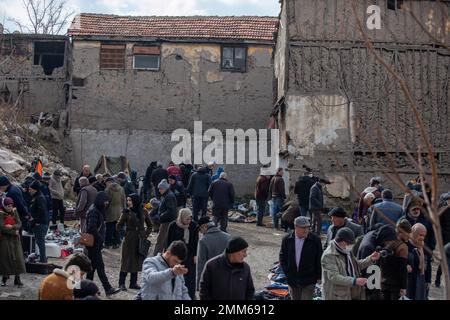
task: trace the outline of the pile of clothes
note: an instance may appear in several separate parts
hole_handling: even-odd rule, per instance
[[[231,209],[228,215],[229,221],[233,222],[244,223],[256,223],[257,219],[257,212],[254,210],[250,210],[244,205],[246,204],[235,204],[232,210]]]
[[[256,294],[256,300],[290,300],[289,288],[288,288],[286,276],[283,271],[279,263],[277,261],[274,267],[270,271],[268,278],[270,280],[270,284],[266,286],[264,290],[261,291]]]

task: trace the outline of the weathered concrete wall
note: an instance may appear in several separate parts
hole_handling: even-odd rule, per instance
[[[287,40],[288,34],[286,10],[286,5],[282,2],[281,7],[280,20],[277,33],[277,38],[275,55],[274,60],[274,72],[275,80],[277,83],[277,100],[285,95],[286,75],[288,65],[286,55],[287,51]]]
[[[127,43],[126,70],[99,70],[100,42],[74,41],[73,47],[73,77],[85,79],[85,87],[73,87],[73,94],[76,98],[71,101],[69,117],[71,130],[72,152],[68,154],[68,158],[72,158],[74,167],[80,167],[83,163],[95,160],[103,153],[110,155],[125,155],[133,159],[133,165],[142,175],[150,161],[169,162],[171,148],[177,143],[169,143],[172,130],[183,128],[193,132],[194,121],[203,121],[203,129],[216,128],[220,130],[231,129],[265,128],[272,106],[272,83],[273,73],[271,46],[252,45],[248,47],[247,73],[224,72],[220,71],[220,44],[197,44],[163,43],[161,47],[161,71],[132,70],[132,43]],[[230,173],[236,172],[236,186],[241,194],[253,192],[255,178],[258,172],[256,165],[246,168],[235,165],[227,168]],[[128,136],[127,132],[140,132],[135,135]],[[106,135],[102,133],[110,129]],[[92,137],[94,142],[88,142]]]
[[[356,10],[366,32],[373,41],[380,42],[390,42],[424,44],[430,44],[434,42],[426,32],[416,22],[412,14],[405,9],[390,10],[387,6],[387,0],[360,0],[356,1],[340,0],[283,0],[288,7],[289,27],[290,40],[340,40],[345,41],[362,40],[352,8],[351,2],[356,3]],[[414,15],[433,36],[447,43],[450,39],[450,31],[448,25],[448,16],[450,12],[450,3],[442,1],[404,0],[404,5],[410,9]],[[366,21],[371,14],[367,14],[367,8],[372,5],[377,5],[381,10],[381,29],[367,30]]]
[[[56,68],[50,76],[44,74],[43,68],[39,65],[34,65],[34,41],[65,41],[65,37],[61,37],[22,35],[3,35],[0,39],[0,45],[2,48],[0,56],[0,91],[7,89],[11,95],[11,100],[14,104],[21,94],[21,100],[18,105],[21,107],[21,115],[28,119],[32,115],[37,115],[41,112],[55,113],[64,108],[65,102],[65,95],[64,84],[66,80],[66,65],[60,68]]]

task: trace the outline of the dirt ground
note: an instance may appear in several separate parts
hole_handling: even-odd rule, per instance
[[[256,227],[255,224],[235,223],[229,222],[229,232],[234,236],[241,236],[247,240],[250,246],[248,252],[247,263],[250,265],[255,286],[257,291],[262,289],[269,284],[268,275],[269,271],[277,260],[281,241],[285,233],[282,231],[277,231],[267,228]],[[6,287],[0,287],[0,300],[32,300],[37,299],[37,294],[38,288],[44,276],[35,274],[22,274],[23,288],[14,287],[11,279]],[[113,286],[118,286],[118,280],[120,268],[120,249],[112,250],[103,250],[103,255],[106,268],[106,272],[110,281]],[[119,293],[108,298],[102,294],[102,299],[121,300],[132,300],[138,291],[129,289],[128,291]],[[443,299],[443,289],[432,286],[430,294],[430,299],[437,300]],[[49,259],[49,261],[59,265],[64,265],[63,259]],[[156,234],[151,234],[152,245],[156,242]],[[93,279],[101,289],[102,287],[96,275]],[[433,265],[433,282],[436,271],[436,265]],[[129,279],[127,279],[127,287],[129,284]],[[5,294],[10,295],[5,298]],[[150,252],[153,251],[151,247]]]

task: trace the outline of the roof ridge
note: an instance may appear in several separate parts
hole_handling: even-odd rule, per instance
[[[79,16],[91,16],[106,17],[129,18],[186,18],[202,18],[206,19],[215,18],[267,18],[271,19],[278,20],[278,16],[268,16],[246,15],[228,15],[224,16],[216,15],[190,15],[180,16],[158,15],[137,16],[131,15],[120,15],[112,14],[94,13],[83,12],[76,15]]]

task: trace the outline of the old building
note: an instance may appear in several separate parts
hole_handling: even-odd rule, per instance
[[[23,117],[28,120],[32,117],[38,117],[41,113],[57,114],[65,107],[67,95],[67,87],[65,83],[67,79],[67,38],[63,36],[41,35],[30,35],[14,33],[12,34],[0,34],[0,102],[9,103],[13,105],[18,116]]]
[[[289,183],[291,187],[306,166],[326,175],[336,182],[327,188],[329,196],[339,198],[350,198],[355,195],[346,179],[346,175],[360,190],[366,186],[371,176],[378,174],[383,175],[379,163],[374,160],[374,155],[388,166],[390,158],[394,162],[404,181],[418,174],[403,149],[403,143],[416,157],[420,138],[413,112],[398,84],[380,63],[376,62],[358,28],[358,24],[351,5],[352,1],[342,0],[281,0],[280,28],[277,33],[274,65],[277,101],[273,113],[280,129],[281,150],[285,167],[289,168]],[[450,43],[449,1],[372,0],[368,1],[355,1],[357,16],[361,22],[364,31],[373,43],[375,52],[387,62],[404,79],[416,102],[426,130],[433,145],[435,158],[441,175],[441,191],[447,191],[450,180],[450,128],[449,124],[450,81],[450,51],[439,42]],[[387,186],[394,187],[392,182],[386,181]],[[378,137],[379,130],[383,138]]]
[[[224,132],[228,129],[265,128],[273,106],[273,55],[274,37],[278,19],[273,17],[133,17],[91,14],[80,14],[74,20],[69,30],[71,47],[70,72],[71,91],[67,114],[69,127],[67,160],[76,168],[85,163],[95,164],[101,154],[114,156],[126,155],[141,175],[152,160],[166,165],[170,161],[171,151],[176,142],[171,142],[171,133],[176,129],[181,128],[193,131],[194,121],[202,121],[203,129],[216,128]],[[252,193],[259,165],[225,165],[226,169],[239,194]]]

